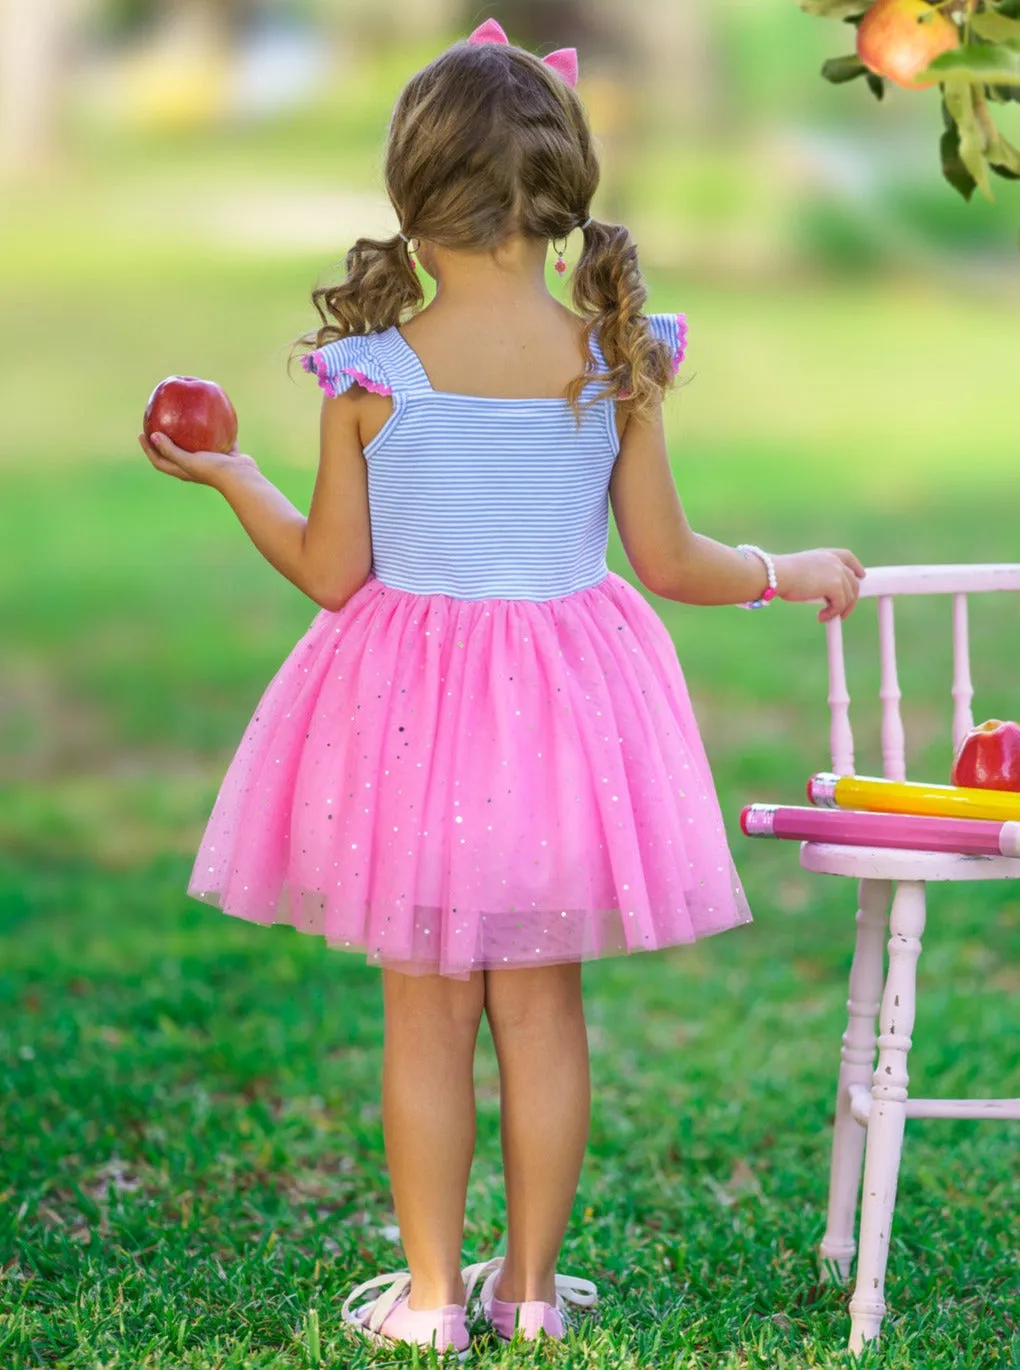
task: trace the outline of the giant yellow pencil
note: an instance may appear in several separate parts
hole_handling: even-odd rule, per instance
[[[819,773],[808,781],[807,792],[811,803],[820,808],[836,808],[871,812],[965,818],[979,820],[1020,821],[1020,792],[893,781],[881,778],[858,776],[841,777],[830,773]]]

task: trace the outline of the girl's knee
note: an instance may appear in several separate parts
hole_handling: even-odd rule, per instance
[[[583,1014],[580,963],[485,972],[485,1011],[493,1029],[521,1027]]]
[[[434,974],[414,975],[384,970],[383,978],[385,1013],[387,1026],[401,1025],[412,1030],[440,1027],[453,1032],[477,1033],[483,1011],[485,987],[482,972],[476,972],[464,981]]]

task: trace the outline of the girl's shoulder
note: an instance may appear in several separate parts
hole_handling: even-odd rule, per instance
[[[303,369],[316,377],[321,388],[327,396],[334,397],[343,393],[355,384],[373,393],[387,395],[429,390],[428,380],[414,352],[402,338],[396,325],[376,332],[349,335],[329,342],[303,356],[301,362]],[[644,315],[651,334],[668,345],[672,351],[674,375],[678,370],[686,352],[688,332],[686,314],[671,312]],[[596,328],[592,340],[599,361],[603,361]]]
[[[392,326],[383,330],[364,334],[352,334],[326,343],[301,357],[301,367],[315,377],[326,396],[334,397],[343,393],[356,383],[372,393],[391,395],[400,390],[413,389],[419,382],[419,378],[407,363],[406,354],[394,344],[399,340],[396,328]]]

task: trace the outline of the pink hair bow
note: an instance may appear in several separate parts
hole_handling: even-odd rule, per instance
[[[544,58],[544,62],[555,70],[572,87],[576,87],[578,76],[578,62],[576,48],[563,48],[555,51]],[[494,19],[489,19],[475,30],[467,40],[469,44],[476,45],[491,43],[509,45],[509,41],[500,24]]]

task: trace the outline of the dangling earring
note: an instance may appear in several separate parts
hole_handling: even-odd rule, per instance
[[[557,240],[553,240],[553,246],[558,258],[554,264],[554,269],[561,277],[565,272],[567,268],[564,259],[564,255],[566,248],[566,237],[559,241],[563,244],[558,246]]]
[[[414,255],[418,250],[420,241],[416,238],[411,238],[400,231],[399,236],[404,241],[407,246],[408,259],[412,270],[417,271],[417,262]]]

